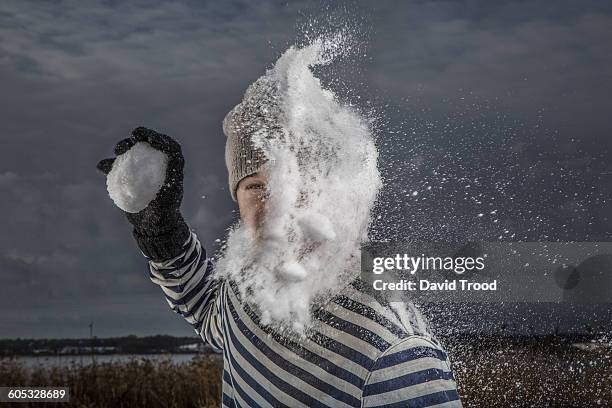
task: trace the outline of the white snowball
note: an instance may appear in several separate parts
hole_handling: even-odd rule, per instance
[[[302,281],[306,278],[308,274],[304,268],[298,263],[294,261],[290,261],[282,264],[278,269],[279,273],[285,278],[292,281]]]
[[[147,142],[138,142],[127,152],[117,157],[107,177],[107,189],[110,196],[116,205],[124,211],[131,213],[136,213],[144,209],[155,198],[165,179],[168,159],[166,154],[152,147]]]
[[[333,225],[327,216],[315,212],[311,212],[300,218],[298,222],[301,227],[306,239],[316,241],[333,240],[336,236]]]

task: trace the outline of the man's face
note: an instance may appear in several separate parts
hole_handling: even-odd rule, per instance
[[[239,207],[241,221],[248,226],[253,228],[259,232],[263,221],[265,210],[265,203],[267,196],[267,182],[268,178],[265,172],[258,172],[241,180],[238,185],[236,195]]]

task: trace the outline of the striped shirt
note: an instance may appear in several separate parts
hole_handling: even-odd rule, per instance
[[[430,333],[422,316],[412,304],[402,303],[403,307],[388,307],[367,294],[361,280],[356,280],[313,312],[313,324],[302,337],[292,332],[281,333],[261,323],[258,314],[245,302],[241,302],[237,287],[231,281],[215,279],[213,265],[193,232],[184,245],[184,253],[164,262],[149,261],[150,279],[160,286],[172,310],[188,321],[203,340],[216,350],[224,352],[222,407],[440,407],[462,407],[447,355],[439,343]]]

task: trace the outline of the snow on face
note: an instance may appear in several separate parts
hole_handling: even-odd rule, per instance
[[[165,179],[168,158],[166,154],[152,147],[147,142],[138,142],[125,153],[116,158],[112,168],[107,177],[107,188],[109,195],[116,205],[124,211],[131,213],[136,213],[144,209],[155,198]]]
[[[282,113],[278,119],[281,131],[275,126],[273,135],[266,131],[254,132],[253,143],[263,150],[269,161],[269,177],[264,222],[258,235],[245,224],[237,224],[230,232],[225,250],[218,263],[217,272],[222,276],[230,278],[236,282],[243,298],[259,310],[263,324],[274,323],[300,331],[311,322],[310,309],[313,304],[338,291],[360,272],[359,243],[366,238],[372,208],[382,183],[377,166],[377,153],[368,119],[343,103],[314,76],[311,67],[330,63],[350,48],[348,36],[340,34],[318,38],[302,48],[290,47],[269,71],[253,85],[263,83],[261,100],[257,99],[257,86],[251,86],[245,95],[244,106],[257,106],[258,115],[267,112],[264,101],[270,97],[270,84],[275,84],[278,95],[273,102],[280,104]],[[270,112],[278,113],[276,107],[271,107]]]

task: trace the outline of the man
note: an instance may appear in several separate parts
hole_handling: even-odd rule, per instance
[[[138,143],[146,143],[168,155],[166,179],[154,200],[141,212],[125,214],[133,227],[133,235],[141,251],[148,259],[151,280],[160,286],[172,310],[184,317],[203,340],[215,349],[224,352],[222,407],[461,407],[447,355],[428,329],[418,310],[409,302],[403,309],[387,307],[367,294],[362,281],[356,279],[330,299],[313,309],[313,324],[302,337],[279,331],[272,326],[262,324],[255,307],[242,299],[234,282],[214,277],[214,267],[194,232],[190,230],[180,212],[183,189],[183,157],[180,145],[170,137],[139,126],[132,135],[115,146],[115,155],[121,155]],[[240,222],[258,231],[265,220],[266,190],[265,155],[252,144],[253,126],[240,126],[239,121],[258,123],[247,110],[241,112],[239,104],[225,119],[223,128],[226,135],[226,156],[231,196],[239,204]],[[112,169],[114,159],[105,159],[97,167],[107,175]]]

